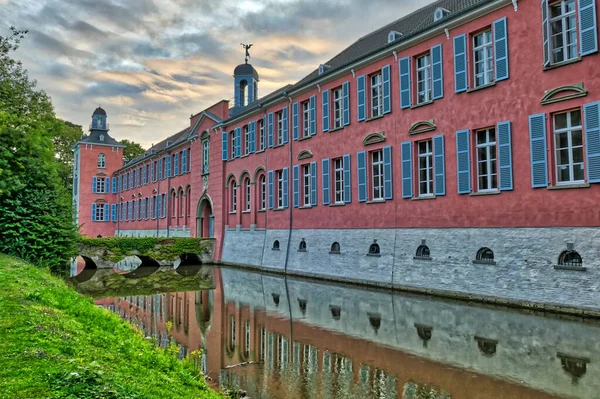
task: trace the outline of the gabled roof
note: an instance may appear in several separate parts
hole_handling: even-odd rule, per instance
[[[125,146],[121,144],[116,140],[109,135],[107,131],[103,130],[92,130],[89,135],[85,135],[79,140],[77,144],[81,143],[88,144],[123,147]],[[100,139],[100,136],[103,136],[103,140]]]
[[[398,44],[419,33],[436,26],[445,24],[456,16],[494,0],[438,0],[413,12],[362,37],[324,64],[329,67],[324,74],[318,76],[318,68],[308,75],[293,85],[288,85],[260,99],[238,111],[229,119],[238,118],[259,108],[260,103],[265,102],[278,96],[284,91],[300,89],[310,82],[322,76],[326,76],[331,73],[363,58],[370,54]],[[439,7],[449,10],[450,14],[439,20],[434,22],[434,11]],[[388,43],[387,39],[390,31],[400,32],[402,36],[392,43]]]

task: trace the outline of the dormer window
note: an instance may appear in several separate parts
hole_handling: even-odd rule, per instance
[[[102,142],[104,142],[104,135],[100,135],[99,137],[99,141]]]
[[[387,42],[390,43],[391,43],[399,39],[402,35],[402,33],[395,31],[391,31],[388,33],[388,37]]]
[[[321,64],[318,69],[318,75],[321,75],[327,71],[330,67],[329,65]]]
[[[450,14],[450,11],[441,7],[438,7],[434,12],[434,22],[436,22],[440,20]]]

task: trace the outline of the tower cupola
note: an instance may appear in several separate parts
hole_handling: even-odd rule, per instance
[[[92,122],[90,126],[90,131],[92,130],[96,130],[109,131],[108,126],[106,121],[107,117],[107,115],[104,109],[100,107],[99,107],[93,112],[92,117]]]
[[[252,44],[247,45],[242,44],[246,52],[245,63],[237,66],[234,70],[234,110],[249,105],[258,99],[258,87],[259,77],[258,73],[251,64],[248,63],[249,56],[249,50]]]

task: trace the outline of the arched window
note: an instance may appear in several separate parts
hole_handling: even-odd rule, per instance
[[[334,242],[331,247],[330,252],[332,254],[339,254],[340,252],[340,244],[338,242]]]
[[[307,246],[305,239],[303,238],[299,244],[299,247],[298,251],[305,252],[306,252]]]
[[[248,82],[245,80],[241,80],[239,84],[239,103],[242,107],[243,106],[247,105],[247,101],[248,95],[247,97],[248,87]]]
[[[237,186],[235,182],[232,182],[231,187],[231,213],[235,213],[237,210]]]
[[[266,210],[267,202],[267,190],[266,177],[264,174],[259,177],[259,209],[262,210]]]
[[[182,188],[179,192],[179,215],[182,219],[184,217],[185,213],[185,198],[183,189]]]
[[[273,245],[272,249],[275,250],[280,250],[280,244],[278,240],[275,240],[273,244]]]
[[[171,204],[172,202],[172,212],[171,217],[176,217],[177,213],[177,198],[176,193],[173,189],[171,195],[172,199]]]
[[[380,255],[380,248],[375,239],[374,242],[370,245],[368,255]]]
[[[565,251],[560,254],[558,264],[564,266],[572,266],[581,267],[582,265],[582,259],[580,255],[575,251]]]
[[[246,178],[244,181],[245,204],[245,211],[250,211],[251,209],[251,191],[250,178]]]
[[[191,187],[188,187],[187,189],[186,202],[186,217],[185,222],[186,226],[189,226],[189,219],[191,215]]]
[[[416,257],[423,258],[430,258],[430,251],[428,246],[424,245],[420,245],[417,249],[416,253]]]
[[[231,316],[229,321],[230,327],[230,332],[229,330],[230,336],[230,342],[229,342],[231,351],[232,350],[234,350],[236,345],[236,322],[235,317]]]
[[[98,155],[97,163],[97,167],[100,168],[105,168],[106,166],[106,159],[105,154],[102,153]]]
[[[482,262],[493,263],[494,261],[494,254],[492,250],[488,248],[482,248],[477,252],[476,259],[476,260]]]

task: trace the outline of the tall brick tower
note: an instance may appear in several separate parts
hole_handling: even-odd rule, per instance
[[[74,155],[73,192],[73,203],[76,221],[80,229],[81,234],[91,237],[114,235],[116,223],[116,211],[118,200],[116,192],[116,179],[112,174],[123,166],[123,150],[124,146],[110,136],[107,121],[107,115],[104,109],[98,107],[93,113],[88,135],[84,135],[73,147]]]

